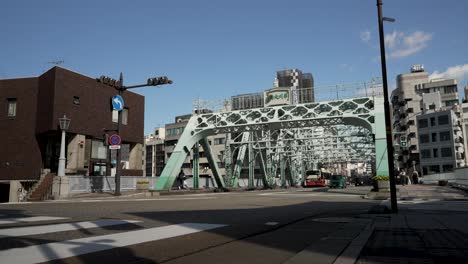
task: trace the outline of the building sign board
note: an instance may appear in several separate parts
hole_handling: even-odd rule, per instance
[[[277,88],[273,89],[264,91],[264,103],[265,107],[272,106],[283,105],[287,105],[291,104],[291,90],[288,88]]]

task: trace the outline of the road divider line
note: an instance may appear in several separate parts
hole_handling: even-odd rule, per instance
[[[0,258],[3,263],[37,263],[72,257],[76,256],[110,249],[118,247],[123,247],[153,241],[185,235],[222,227],[227,225],[215,224],[191,223],[185,223],[173,225],[139,230],[107,235],[84,238],[31,246],[23,248],[17,248],[0,251]]]
[[[102,220],[90,221],[70,223],[56,224],[36,226],[22,227],[0,229],[0,238],[9,237],[18,237],[23,236],[34,235],[67,231],[72,231],[81,229],[85,229],[102,227],[116,225],[137,223],[142,221],[125,220],[111,219],[106,219]]]
[[[41,216],[34,216],[32,217],[26,217],[12,218],[8,218],[0,219],[0,225],[7,224],[27,223],[33,222],[46,221],[57,220],[70,219],[66,217],[61,217]]]

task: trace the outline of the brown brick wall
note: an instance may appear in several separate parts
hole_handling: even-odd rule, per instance
[[[65,69],[56,67],[56,71],[53,120],[52,125],[49,129],[53,129],[59,126],[58,119],[65,113],[71,120],[69,131],[74,133],[93,136],[98,138],[102,138],[102,128],[113,129],[118,126],[112,122],[111,97],[118,93],[114,88],[98,83],[95,79],[81,75]],[[129,108],[128,119],[128,124],[121,127],[121,136],[123,141],[127,143],[143,143],[144,137],[144,97],[129,91],[125,91],[123,95],[125,106]],[[73,104],[73,96],[78,96],[80,99],[80,105]]]
[[[41,155],[35,135],[35,131],[38,90],[38,78],[22,78],[20,79],[12,79],[0,80],[0,180],[7,180],[38,179],[40,175],[41,161]],[[7,98],[17,98],[17,110],[15,118],[9,119],[7,113]]]
[[[71,120],[69,132],[98,138],[102,138],[102,128],[112,129],[116,128],[116,124],[112,123],[112,116],[110,98],[118,92],[113,88],[97,83],[95,79],[58,67],[54,67],[39,77],[31,78],[5,79],[0,81],[0,180],[21,179],[39,179],[45,149],[47,134],[59,134],[58,118],[66,114]],[[128,124],[122,126],[121,133],[122,140],[126,143],[144,143],[144,97],[126,90],[123,96],[126,105],[129,109]],[[17,116],[13,119],[7,118],[7,101],[8,97],[17,98]],[[73,104],[73,96],[77,96],[81,99],[79,105]]]

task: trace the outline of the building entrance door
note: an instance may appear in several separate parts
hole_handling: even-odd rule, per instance
[[[91,173],[92,171],[92,176],[106,176],[106,170],[107,164],[104,162],[93,162],[92,168]]]

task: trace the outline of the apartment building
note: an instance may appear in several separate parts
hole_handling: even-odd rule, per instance
[[[465,166],[465,149],[461,123],[455,112],[451,109],[447,110],[432,109],[416,117],[417,121],[419,133],[420,159],[420,168],[423,176],[431,174],[449,172],[455,168]]]
[[[447,80],[441,79],[437,79],[429,80],[429,75],[424,69],[423,65],[413,65],[410,73],[397,75],[397,88],[392,92],[391,99],[393,111],[393,135],[395,144],[395,155],[397,158],[397,167],[406,169],[410,168],[419,167],[420,153],[418,139],[418,129],[416,123],[416,116],[423,114],[423,96],[437,92],[440,96],[440,108],[445,109],[452,109],[452,107],[459,104],[458,100],[457,81],[452,79]],[[407,147],[403,147],[398,145],[402,136],[407,139]],[[459,108],[453,108],[454,114],[460,118],[460,113]]]

